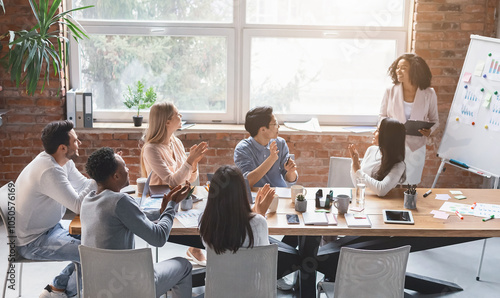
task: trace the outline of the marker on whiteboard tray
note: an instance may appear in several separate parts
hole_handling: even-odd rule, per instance
[[[463,220],[463,216],[457,211],[455,211],[455,214],[462,220]]]
[[[450,163],[454,164],[461,167],[468,169],[469,167],[468,165],[462,162],[458,161],[454,159],[450,159],[450,161],[449,159]]]

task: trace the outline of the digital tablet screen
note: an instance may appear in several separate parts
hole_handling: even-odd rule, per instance
[[[399,210],[383,210],[384,222],[389,223],[395,223],[412,224],[414,223],[411,211]]]

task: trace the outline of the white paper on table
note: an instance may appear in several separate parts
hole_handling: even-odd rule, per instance
[[[194,227],[198,227],[200,215],[202,214],[202,210],[192,209],[190,210],[177,212],[176,216],[175,217],[180,221],[183,226],[187,228]]]
[[[435,199],[442,200],[447,200],[451,198],[448,194],[436,194],[436,195]]]
[[[450,190],[450,193],[454,195],[459,195],[463,194],[461,191],[457,190]]]
[[[275,193],[281,198],[291,198],[291,190],[290,188],[282,187],[276,187],[275,189]]]

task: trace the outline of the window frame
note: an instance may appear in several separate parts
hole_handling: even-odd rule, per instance
[[[202,123],[244,123],[245,115],[250,108],[250,69],[251,37],[272,37],[337,38],[342,39],[355,37],[365,33],[373,32],[375,36],[370,39],[396,39],[396,56],[405,53],[410,46],[410,40],[412,24],[411,19],[414,3],[409,0],[404,0],[404,13],[403,26],[391,27],[378,27],[375,31],[366,26],[331,26],[252,24],[246,23],[246,0],[235,0],[233,8],[233,23],[210,23],[151,21],[126,22],[122,21],[83,20],[79,21],[89,35],[94,34],[164,36],[224,36],[227,41],[227,91],[226,112],[208,112],[203,113],[181,110],[184,121]],[[317,117],[320,123],[326,125],[371,125],[376,124],[378,117],[378,110],[372,115],[324,115],[276,114],[280,122],[287,121],[306,121],[313,117]],[[80,85],[80,52],[79,45],[70,37],[69,73],[70,77],[70,88],[78,89]],[[97,122],[128,122],[135,113],[124,109],[119,111],[94,111],[94,117]],[[141,112],[147,123],[149,116],[149,111]],[[71,8],[71,0],[66,0],[69,8]]]

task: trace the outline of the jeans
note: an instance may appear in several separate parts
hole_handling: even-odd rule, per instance
[[[34,241],[24,246],[17,246],[17,252],[26,259],[37,260],[71,261],[80,262],[78,247],[81,242],[78,236],[73,236],[69,234],[69,231],[63,228],[60,223],[59,223],[40,236]],[[62,270],[60,274],[53,279],[52,285],[56,288],[66,290],[66,294],[71,297],[77,294],[76,279],[76,275],[74,274],[75,267],[74,263],[70,263]]]
[[[190,262],[183,258],[179,257],[170,259],[154,264],[154,271],[156,291],[157,298],[164,294],[169,290],[172,289],[173,298],[177,298],[192,297],[192,273],[191,275],[192,266]]]

